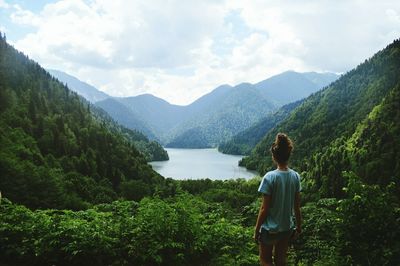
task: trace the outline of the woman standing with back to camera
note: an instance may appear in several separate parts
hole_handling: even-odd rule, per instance
[[[286,265],[286,255],[290,238],[301,233],[300,191],[301,190],[299,174],[288,167],[288,162],[293,148],[293,144],[286,134],[278,133],[275,140],[270,149],[273,160],[277,165],[277,169],[266,173],[261,182],[258,191],[262,193],[262,204],[259,211],[254,236],[255,241],[259,244],[259,252],[261,265],[273,265],[272,254],[274,248],[274,257],[275,265]],[[296,226],[293,220],[293,213],[295,214],[296,222]]]

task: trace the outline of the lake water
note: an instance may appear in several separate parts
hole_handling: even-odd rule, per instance
[[[169,161],[154,162],[150,162],[154,170],[156,171],[166,178],[170,177],[174,179],[200,179],[205,178],[214,179],[229,179],[244,178],[248,179],[258,174],[257,173],[238,166],[238,161],[243,157],[241,156],[221,154],[217,149],[178,149],[166,148],[169,156]]]

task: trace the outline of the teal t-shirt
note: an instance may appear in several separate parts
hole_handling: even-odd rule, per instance
[[[301,191],[300,178],[299,174],[290,168],[286,171],[276,169],[276,170],[268,172],[263,178],[260,184],[258,191],[267,195],[271,195],[271,201],[269,210],[266,219],[262,225],[262,228],[272,232],[280,232],[287,231],[295,227],[294,220],[294,205],[295,193]]]

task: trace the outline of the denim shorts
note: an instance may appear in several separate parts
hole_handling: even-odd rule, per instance
[[[280,232],[271,232],[263,228],[262,227],[259,241],[260,243],[265,245],[269,245],[276,244],[276,242],[285,238],[289,238],[293,233],[295,231],[291,230]]]

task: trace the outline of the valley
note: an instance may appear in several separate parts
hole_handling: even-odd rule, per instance
[[[295,143],[289,166],[299,172],[301,181],[302,234],[291,243],[288,253],[288,265],[399,265],[400,252],[398,223],[400,218],[400,39],[396,39],[354,68],[339,77],[326,74],[286,72],[256,84],[244,83],[235,86],[223,85],[187,106],[173,105],[152,95],[121,98],[110,97],[72,77],[61,74],[70,81],[63,81],[59,72],[49,72],[7,42],[5,35],[0,34],[0,186],[2,197],[0,201],[0,265],[255,265],[259,264],[258,247],[253,240],[254,224],[261,205],[261,196],[257,192],[262,176],[275,168],[269,150],[278,132],[286,132]],[[214,177],[173,176],[178,172],[160,175],[155,169],[169,164],[167,150],[173,157],[180,153],[181,165],[172,165],[173,170],[183,169],[199,173],[207,168],[227,169],[239,158],[241,166],[260,174],[246,177],[235,173],[232,179],[219,173]],[[247,155],[226,155],[216,151],[217,145],[222,152]],[[208,149],[177,150],[177,148],[214,148]]]
[[[95,105],[103,109],[122,125],[128,128],[141,131],[150,139],[158,141],[167,147],[174,148],[216,148],[222,143],[227,141],[235,135],[247,129],[257,122],[277,111],[280,106],[302,99],[328,85],[340,76],[332,73],[318,73],[314,72],[300,73],[288,71],[254,84],[244,83],[235,86],[225,85],[219,86],[212,91],[186,106],[173,105],[164,100],[148,94],[131,97],[117,98],[109,96],[103,99],[104,94],[97,90],[99,95],[95,98],[87,96],[89,101],[93,101]],[[71,89],[78,93],[89,85],[81,81],[77,82],[73,77],[61,72],[53,71],[52,74],[61,81],[69,85]],[[94,95],[93,88],[89,91]]]

